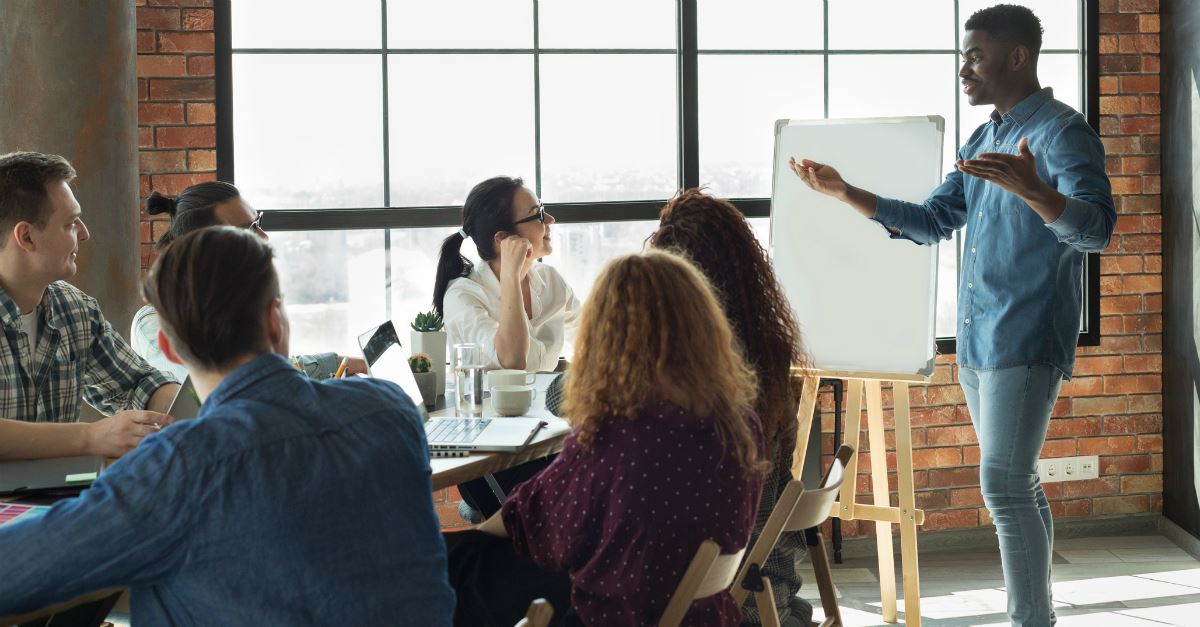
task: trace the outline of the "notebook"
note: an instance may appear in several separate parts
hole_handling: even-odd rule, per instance
[[[15,522],[37,518],[45,514],[51,508],[48,506],[28,505],[16,503],[0,503],[0,526]]]

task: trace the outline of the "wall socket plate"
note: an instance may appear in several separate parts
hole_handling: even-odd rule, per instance
[[[1076,456],[1072,457],[1051,458],[1038,460],[1037,468],[1042,483],[1046,483],[1094,479],[1098,478],[1098,456]]]

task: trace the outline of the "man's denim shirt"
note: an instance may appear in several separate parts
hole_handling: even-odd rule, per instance
[[[954,170],[921,205],[880,197],[874,220],[895,231],[891,236],[929,245],[951,237],[956,229],[966,228],[959,284],[957,335],[957,364],[974,369],[995,369],[1034,363],[1051,364],[1069,378],[1073,368],[1081,320],[1082,269],[1086,253],[1102,251],[1109,243],[1116,220],[1102,143],[1080,113],[1053,98],[1050,87],[1034,93],[1002,116],[993,110],[991,121],[979,127],[962,147],[957,157],[968,160],[987,152],[1017,153],[1020,139],[1027,136],[1040,178],[1068,198],[1064,213],[1049,225],[1024,201],[996,185]]]
[[[267,354],[233,371],[204,403],[197,419],[176,423],[151,436],[105,472],[79,498],[59,502],[41,518],[0,526],[0,614],[26,611],[104,587],[131,587],[134,625],[367,625],[450,626],[456,598],[448,583],[445,547],[432,503],[429,456],[422,421],[410,399],[395,384],[367,379],[313,381],[279,355]]]

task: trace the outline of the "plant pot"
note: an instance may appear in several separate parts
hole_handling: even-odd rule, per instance
[[[429,355],[432,363],[432,371],[436,376],[437,381],[436,386],[439,395],[446,393],[447,335],[445,331],[427,332],[410,331],[410,336],[412,353],[423,352]]]
[[[437,397],[436,374],[432,372],[427,372],[423,373],[413,373],[423,401],[427,409],[432,409],[435,405]],[[415,401],[419,399],[412,399]]]

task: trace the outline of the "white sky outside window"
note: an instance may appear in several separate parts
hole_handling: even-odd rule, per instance
[[[335,4],[325,0],[236,0],[230,3],[231,8],[232,46],[236,48],[379,48],[381,40],[381,6],[378,0],[340,0]]]
[[[313,208],[375,207],[383,205],[383,146],[381,58],[371,55],[233,55],[233,94],[236,182],[243,195],[256,207],[286,209]]]
[[[820,50],[824,45],[823,0],[704,0],[697,3],[698,45],[701,50],[723,49],[776,50]]]
[[[389,62],[389,106],[391,206],[437,206],[462,204],[471,188],[480,181],[500,174],[523,177],[531,189],[535,187],[533,55],[473,55],[391,55]]]
[[[527,49],[533,47],[532,0],[388,0],[388,47],[394,49],[429,48],[510,48]],[[372,0],[379,13],[379,0]]]
[[[823,59],[815,55],[701,55],[699,59],[699,110],[700,180],[713,194],[736,198],[769,197],[771,193],[772,164],[774,145],[774,122],[780,119],[821,119],[824,111]]]
[[[542,48],[555,48],[594,49],[598,48],[671,49],[676,48],[676,1],[670,0],[538,0],[539,43]]]
[[[830,48],[835,50],[932,49],[952,49],[954,45],[954,0],[834,0],[829,3],[829,30]],[[880,76],[872,74],[859,76],[862,81],[871,82]]]
[[[677,142],[676,61],[672,54],[547,55],[541,59],[541,93],[542,201],[548,202],[605,201],[663,199],[671,197],[678,187]]]

